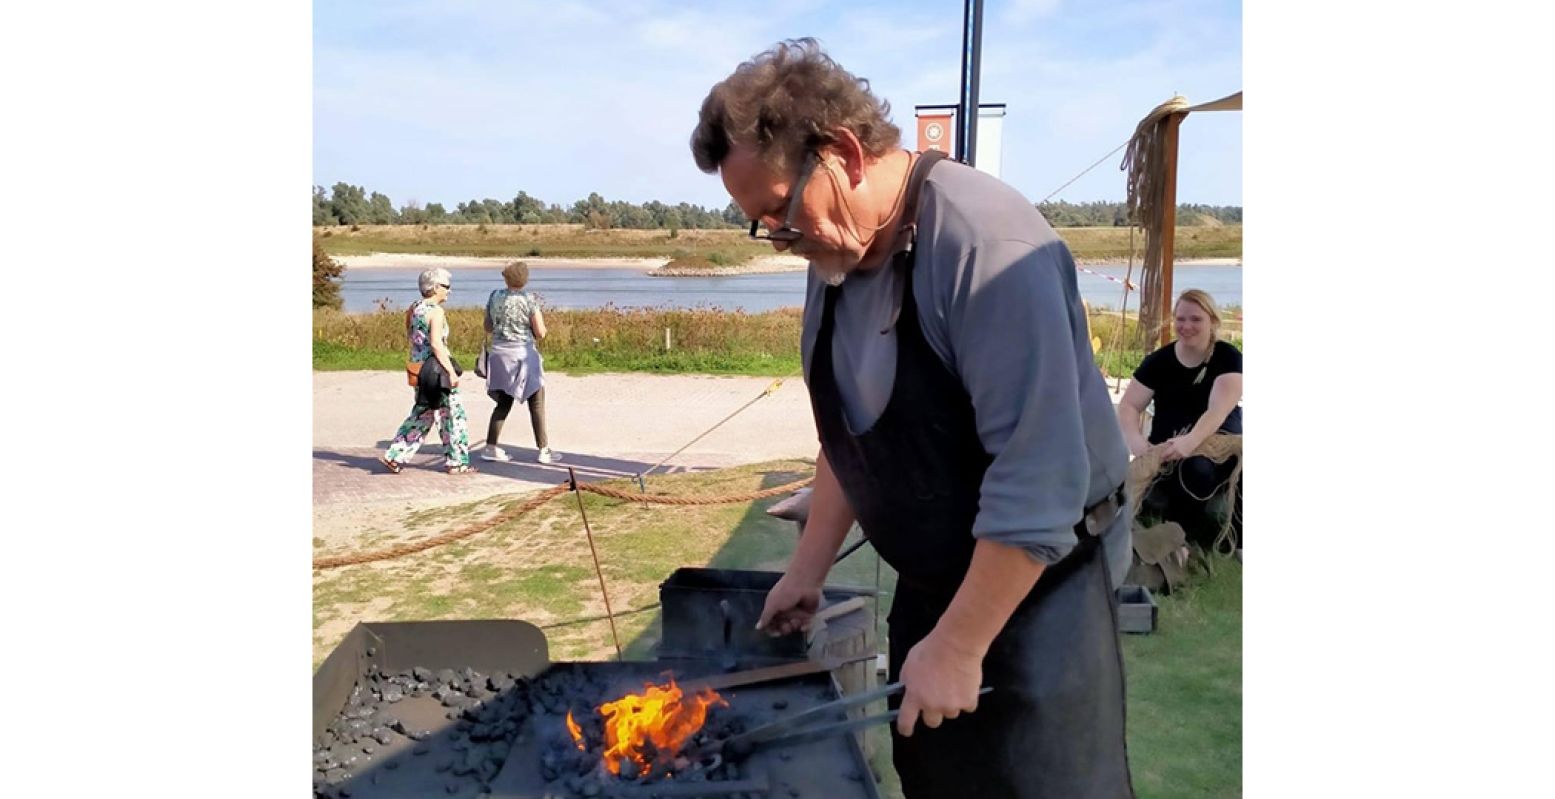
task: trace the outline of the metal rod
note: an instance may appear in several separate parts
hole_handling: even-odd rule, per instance
[[[977,160],[977,138],[980,119],[980,99],[981,49],[983,6],[982,0],[972,0],[973,8],[971,50],[971,67],[969,81],[969,114],[967,122],[967,164],[975,167]]]
[[[976,139],[979,108],[980,60],[983,0],[966,0],[962,59],[962,89],[956,146],[957,160],[972,166],[976,164]]]
[[[962,163],[966,162],[965,133],[964,128],[967,109],[967,85],[968,63],[970,59],[970,50],[969,41],[971,33],[970,19],[972,0],[965,0],[963,14],[963,36],[960,71],[958,75],[958,83],[959,93],[954,130],[953,158]]]
[[[722,748],[738,747],[742,744],[756,745],[767,739],[772,739],[809,721],[840,711],[845,711],[889,696],[903,689],[903,683],[897,682],[872,691],[837,700],[820,705],[726,739],[722,743]]]
[[[823,725],[784,735],[755,742],[751,746],[752,751],[781,748],[808,743],[847,733],[892,721],[899,717],[900,709],[880,714]],[[980,690],[980,695],[989,693],[993,688],[985,687]]]
[[[574,470],[570,465],[568,469],[570,487],[576,498],[588,541],[593,561],[600,586],[614,646],[617,653],[618,661],[623,660],[622,652],[606,587],[593,538]]]
[[[869,538],[865,537],[849,547],[837,556],[834,560],[834,565],[840,562],[859,549],[867,542]]]

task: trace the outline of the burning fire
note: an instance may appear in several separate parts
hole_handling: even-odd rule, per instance
[[[671,676],[665,685],[647,684],[641,694],[629,694],[615,701],[601,704],[597,709],[604,719],[605,747],[603,758],[607,770],[616,775],[620,775],[622,760],[631,759],[640,769],[647,770],[654,760],[672,758],[704,724],[708,708],[716,704],[727,707],[729,703],[710,687],[687,698]],[[585,748],[581,729],[568,714],[568,730],[580,750]],[[650,758],[648,748],[651,744],[654,757]]]

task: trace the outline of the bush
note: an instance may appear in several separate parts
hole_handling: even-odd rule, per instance
[[[313,308],[322,308],[341,309],[343,302],[340,293],[339,283],[345,268],[333,259],[323,250],[320,238],[316,236],[313,240]]]

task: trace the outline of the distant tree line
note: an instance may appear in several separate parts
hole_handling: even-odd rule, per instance
[[[521,190],[508,202],[490,198],[458,203],[451,212],[441,203],[421,204],[413,200],[396,208],[390,197],[378,192],[367,193],[364,188],[341,182],[327,190],[321,186],[313,186],[313,222],[315,226],[364,224],[383,225],[406,224],[581,224],[593,228],[635,228],[690,229],[739,227],[746,223],[745,216],[733,202],[718,212],[684,202],[674,205],[652,201],[640,205],[621,201],[607,201],[596,192],[566,208],[556,204],[547,204]]]
[[[1073,203],[1060,201],[1040,203],[1036,206],[1053,227],[1128,226],[1126,203],[1119,202],[1099,202]],[[1177,210],[1178,225],[1198,224],[1202,221],[1199,217],[1208,217],[1224,224],[1242,224],[1242,206],[1218,206],[1195,204],[1179,204]]]
[[[547,204],[521,190],[508,202],[489,198],[458,203],[451,212],[442,203],[421,204],[413,200],[397,207],[387,195],[342,182],[327,190],[321,186],[313,186],[313,222],[314,226],[363,224],[380,225],[409,224],[581,224],[591,228],[688,229],[742,227],[749,221],[733,201],[720,211],[683,202],[672,206],[655,200],[640,205],[621,201],[608,201],[596,192],[566,208],[555,203]],[[1060,201],[1036,205],[1054,227],[1128,226],[1125,203],[1099,202],[1074,203]],[[1198,224],[1203,216],[1227,224],[1242,224],[1242,207],[1182,204],[1178,206],[1179,224]]]

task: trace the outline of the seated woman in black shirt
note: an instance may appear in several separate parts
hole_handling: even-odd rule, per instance
[[[1135,457],[1159,447],[1166,469],[1141,504],[1142,511],[1181,524],[1190,540],[1209,548],[1221,527],[1211,516],[1207,503],[1214,491],[1227,480],[1236,463],[1234,458],[1221,465],[1192,454],[1205,439],[1218,432],[1241,434],[1242,354],[1236,347],[1218,338],[1221,319],[1212,296],[1195,288],[1182,293],[1174,307],[1175,341],[1148,355],[1138,368],[1117,409],[1127,444]],[[1148,440],[1141,431],[1141,415],[1152,400],[1156,403]],[[1239,481],[1233,525],[1239,548],[1241,538]]]

